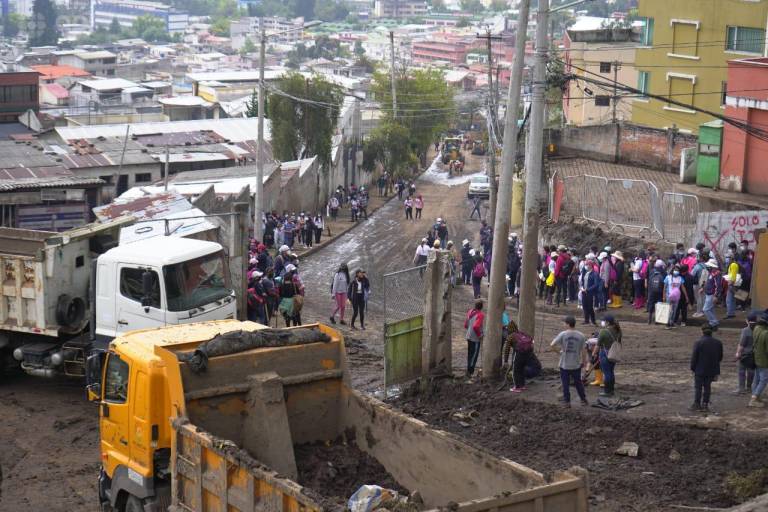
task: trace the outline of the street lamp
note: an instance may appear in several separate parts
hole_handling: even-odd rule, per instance
[[[264,208],[263,187],[264,174],[263,169],[264,120],[265,89],[264,85],[265,63],[265,56],[267,37],[273,37],[296,31],[301,31],[324,23],[318,20],[312,21],[301,26],[277,32],[267,35],[264,26],[264,18],[259,18],[260,32],[260,51],[259,74],[258,109],[257,161],[257,179],[254,206],[254,238],[263,242],[262,217]]]

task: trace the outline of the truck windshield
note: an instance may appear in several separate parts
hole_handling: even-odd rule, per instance
[[[222,251],[184,262],[164,267],[163,270],[167,294],[169,311],[182,311],[196,308],[223,298],[231,294],[231,289],[228,268]]]

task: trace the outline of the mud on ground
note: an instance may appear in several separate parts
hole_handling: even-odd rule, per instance
[[[314,443],[295,446],[295,454],[299,476],[297,481],[302,485],[311,489],[325,509],[331,511],[341,511],[345,509],[349,497],[363,485],[376,485],[408,495],[408,491],[401,486],[397,482],[375,458],[360,450],[354,442],[347,442],[341,438],[331,443]]]
[[[763,468],[768,457],[768,446],[763,437],[741,432],[697,428],[654,418],[633,418],[622,412],[606,412],[590,407],[575,406],[569,410],[557,405],[528,401],[505,390],[500,392],[490,385],[469,384],[456,380],[447,380],[439,384],[428,394],[405,396],[395,401],[395,406],[432,426],[458,434],[473,444],[544,473],[579,465],[589,470],[591,511],[668,511],[671,505],[726,507],[737,504],[737,500],[728,493],[724,484],[727,476],[734,471],[744,473]],[[636,442],[641,447],[637,458],[615,455],[614,451],[624,442]],[[466,411],[477,411],[477,417],[465,428],[451,416],[461,407]]]

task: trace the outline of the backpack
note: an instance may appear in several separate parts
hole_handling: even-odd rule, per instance
[[[533,345],[534,341],[532,337],[524,332],[519,331],[513,335],[516,341],[515,348],[516,352],[529,352],[533,350]]]
[[[570,259],[563,265],[562,270],[564,277],[567,277],[571,275],[575,265],[573,259]]]
[[[655,293],[660,293],[663,287],[664,277],[660,271],[654,271],[651,275],[649,279],[648,287],[650,292]]]
[[[474,267],[473,271],[472,272],[473,277],[479,277],[481,278],[485,276],[485,268],[483,262],[477,262]]]
[[[639,274],[641,278],[642,279],[646,279],[648,275],[648,260],[643,260],[641,266],[641,268]]]

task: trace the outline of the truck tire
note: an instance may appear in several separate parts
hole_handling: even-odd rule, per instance
[[[144,505],[143,501],[133,495],[129,495],[126,501],[123,512],[144,512]]]
[[[56,317],[57,321],[61,326],[68,327],[77,327],[83,321],[85,314],[85,303],[81,297],[72,297],[66,294],[62,294],[58,299],[56,309]]]

